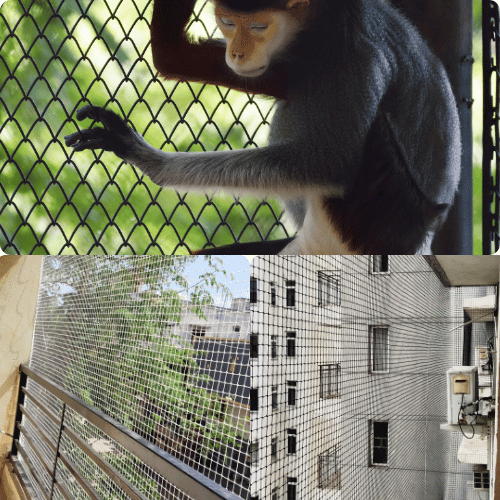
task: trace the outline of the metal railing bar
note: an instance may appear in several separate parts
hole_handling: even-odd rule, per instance
[[[62,431],[72,440],[121,488],[134,500],[147,500],[147,498],[136,488],[115,468],[111,465],[100,455],[96,452],[69,427],[65,424]],[[41,428],[37,425],[32,417],[27,412],[24,406],[21,411],[28,418],[30,422],[36,429],[54,452],[56,452],[56,446],[49,439]],[[59,424],[60,420],[54,413],[45,410],[39,405],[43,404],[35,399],[27,390],[22,391],[44,411],[55,423]],[[44,465],[48,473],[52,478],[52,472],[44,461]],[[30,443],[38,456],[38,452],[31,442]],[[25,436],[27,435],[26,430],[22,430]]]
[[[94,488],[86,478],[84,478],[78,470],[77,466],[72,463],[67,457],[64,452],[60,451],[59,454],[60,461],[66,466],[76,480],[89,496],[94,500],[104,500]]]
[[[75,496],[74,498],[63,485],[59,482],[57,482],[56,485],[57,486],[60,493],[65,499],[66,500],[75,500]]]
[[[17,424],[21,432],[24,436],[27,442],[30,444],[31,448],[38,458],[45,469],[49,476],[51,476],[52,472],[49,466],[45,461],[41,454],[38,450],[33,441],[33,436],[27,430],[23,425],[18,423],[19,424]]]
[[[22,413],[30,422],[36,429],[47,444],[51,449],[54,453],[56,449],[56,445],[52,442],[52,440],[40,426],[36,423],[34,419],[26,410],[22,405],[20,408]]]
[[[21,407],[23,405],[25,396],[23,392],[22,393],[22,388],[26,386],[27,380],[27,375],[20,370],[19,389],[17,395],[16,409],[16,413],[15,422],[21,422],[22,418]],[[16,442],[19,438],[19,430],[15,425],[14,432],[13,443],[11,453],[14,457],[17,453]]]
[[[29,397],[30,400],[41,410],[57,425],[59,425],[60,419],[57,415],[50,410],[41,402],[29,391],[25,388],[24,387],[21,389],[24,394]]]
[[[105,460],[100,454],[95,451],[70,428],[68,426],[64,426],[64,433],[77,444],[82,451],[83,451],[133,500],[148,500],[146,496],[141,493],[131,482],[127,480],[123,474]]]
[[[61,439],[63,428],[66,409],[66,405],[67,404],[63,403],[62,413],[61,414],[57,442],[57,447],[54,458],[53,467],[51,478],[50,500],[54,499],[53,498],[54,486],[56,482],[56,476],[57,466],[59,454]]]
[[[241,498],[189,466],[127,428],[112,418],[104,414],[32,370],[27,365],[21,364],[21,371],[27,375],[97,427],[163,477],[176,486],[179,490],[197,500],[241,500]]]
[[[34,489],[21,463],[17,457],[11,455],[8,464],[12,469],[11,471],[15,474],[16,478],[19,481],[14,481],[16,485],[17,490],[19,494],[23,499],[30,500],[36,498]]]
[[[35,480],[38,485],[40,490],[46,499],[46,500],[50,500],[49,499],[48,495],[45,489],[31,465],[31,463],[26,451],[20,443],[19,440],[14,441],[17,449],[21,455],[28,469],[32,476]]]

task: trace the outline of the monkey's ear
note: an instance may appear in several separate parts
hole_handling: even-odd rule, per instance
[[[310,1],[308,0],[288,0],[286,6],[287,9],[290,9],[294,7],[299,6],[306,7],[310,5]]]

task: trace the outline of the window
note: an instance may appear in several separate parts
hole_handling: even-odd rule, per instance
[[[287,356],[290,357],[295,357],[296,355],[296,333],[294,332],[287,332]]]
[[[272,490],[271,500],[278,500],[278,494],[279,488],[277,487]]]
[[[340,282],[337,274],[328,274],[322,271],[318,271],[318,301],[320,306],[335,305],[340,305]]]
[[[373,255],[372,258],[372,273],[388,273],[389,271],[389,256],[387,255]]]
[[[259,457],[259,443],[257,442],[252,442],[250,448],[250,461],[251,465],[254,465],[258,463]]]
[[[271,358],[277,358],[277,336],[273,335],[271,337]]]
[[[339,387],[340,369],[340,364],[331,364],[327,365],[320,365],[320,398],[323,399],[330,398],[339,397],[340,393]]]
[[[272,409],[274,410],[278,408],[278,387],[276,386],[272,386]]]
[[[372,465],[388,465],[388,422],[372,421]]]
[[[293,477],[288,477],[287,480],[287,500],[296,500],[297,486],[297,478]]]
[[[371,368],[373,372],[389,372],[389,328],[385,326],[383,327],[371,327],[371,347],[372,353]]]
[[[256,303],[257,301],[257,279],[250,277],[250,303]]]
[[[270,303],[273,307],[274,306],[276,305],[276,288],[275,283],[270,282]]]
[[[288,405],[293,406],[297,405],[296,404],[296,388],[297,382],[295,381],[289,381],[287,382],[288,392]]]
[[[250,337],[250,358],[257,358],[258,356],[258,335],[256,334],[251,334]]]
[[[272,437],[271,446],[271,458],[274,460],[278,459],[277,458],[277,457],[278,438],[277,437],[273,438]]]
[[[486,467],[486,465],[476,464],[474,467],[474,474],[473,478],[474,482],[474,489],[490,489],[490,482],[489,471]]]
[[[335,446],[318,456],[318,475],[319,479],[318,488],[340,488],[340,463],[337,446]]]
[[[207,327],[196,325],[191,325],[191,331],[193,340],[196,337],[205,337],[207,329]]]
[[[250,410],[251,412],[258,411],[258,389],[250,389]]]
[[[295,305],[295,281],[291,280],[287,280],[286,283],[286,306],[289,307],[294,307]]]
[[[296,448],[297,442],[297,433],[296,429],[287,429],[287,452],[290,454],[295,454],[296,452],[297,446]]]

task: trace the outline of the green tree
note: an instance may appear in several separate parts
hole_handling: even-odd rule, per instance
[[[231,294],[224,282],[233,278],[224,270],[221,258],[206,256],[210,270],[200,276],[196,284],[190,285],[183,276],[185,266],[203,257],[180,256],[176,257],[46,257],[41,286],[41,301],[49,306],[43,309],[42,326],[50,320],[50,327],[42,328],[46,350],[55,352],[61,361],[55,369],[56,378],[66,389],[153,442],[159,426],[171,429],[180,440],[195,443],[202,463],[210,451],[216,450],[227,459],[229,452],[241,446],[243,433],[223,411],[220,397],[201,386],[210,378],[201,373],[195,358],[201,354],[186,339],[164,332],[180,322],[182,313],[187,307],[198,316],[204,318],[204,306],[215,304],[213,294]],[[124,474],[131,465],[115,455],[108,458]],[[85,423],[76,420],[70,424],[85,436]],[[98,475],[99,484],[105,480]]]

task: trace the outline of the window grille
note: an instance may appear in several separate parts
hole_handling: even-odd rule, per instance
[[[319,488],[340,488],[340,463],[337,446],[334,446],[329,450],[318,456]]]
[[[251,273],[261,284],[259,302],[252,306],[252,331],[259,336],[259,357],[251,360],[252,387],[259,389],[259,411],[251,414],[252,440],[260,439],[260,461],[251,471],[251,493],[260,498],[282,500],[294,495],[297,499],[320,500],[361,499],[408,500],[461,500],[473,483],[474,471],[472,465],[459,462],[458,456],[463,436],[440,428],[447,420],[447,369],[462,364],[464,349],[464,307],[473,307],[468,299],[495,296],[495,287],[447,287],[425,257],[391,255],[387,261],[389,271],[382,276],[374,271],[372,256],[258,256],[252,260]],[[334,307],[318,306],[318,278],[321,272],[337,278],[342,287],[341,302]],[[493,333],[490,324],[473,322],[468,348],[474,361],[475,347],[486,346]],[[285,357],[287,332],[295,332],[296,348],[294,357]],[[278,295],[283,291],[283,307],[271,306],[271,283],[276,283]],[[295,307],[286,307],[286,289],[295,284]],[[271,458],[271,439],[278,437],[278,457]],[[273,341],[278,341],[278,360],[273,359]],[[276,392],[280,403],[276,409],[271,394]]]
[[[389,441],[389,422],[372,421],[372,448],[373,452],[372,457],[372,465],[387,465],[388,461]]]
[[[327,398],[338,397],[340,394],[339,386],[340,370],[340,364],[331,364],[329,365],[320,365],[320,398]]]
[[[250,490],[250,313],[247,309],[249,271],[247,261],[239,257],[209,258],[186,256],[108,257],[53,256],[44,257],[30,367],[98,413],[110,418],[134,437],[128,443],[139,441],[160,456],[165,454],[187,471],[216,483],[224,498],[249,498]],[[123,500],[130,498],[145,500],[193,500],[176,484],[176,477],[164,477],[136,457],[104,428],[98,427],[71,407],[63,408],[61,402],[36,381],[28,379],[27,389],[39,403],[26,399],[26,409],[33,418],[21,420],[28,436],[39,436],[35,439],[21,439],[20,444],[27,451],[20,463],[26,468],[39,498],[49,498],[51,481],[44,464],[53,464],[53,449],[40,436],[46,436],[51,444],[57,442],[61,415],[64,410],[64,431],[61,436],[56,478],[75,500],[88,498],[67,463],[91,486],[96,498]],[[110,479],[84,449],[91,449],[131,485],[126,491]],[[73,433],[84,445],[76,447],[67,432]],[[129,497],[127,492],[131,488],[141,496]],[[230,268],[238,269],[243,275],[231,273]],[[55,417],[55,422],[46,416],[45,410]],[[242,327],[237,334],[232,328],[236,325]],[[34,481],[30,470],[40,479]],[[57,491],[53,498],[62,498]]]
[[[389,327],[372,327],[372,372],[387,372],[389,369]]]
[[[318,275],[318,301],[319,305],[323,306],[334,305],[339,305],[340,301],[340,285],[337,274],[326,273],[319,270]]]
[[[76,110],[89,102],[109,108],[123,116],[155,147],[169,151],[195,151],[245,148],[266,145],[274,100],[196,83],[179,83],[158,78],[152,62],[149,31],[152,10],[150,1],[126,0],[118,3],[108,0],[58,0],[29,2],[10,0],[3,5],[0,20],[0,64],[3,76],[0,83],[2,153],[0,157],[0,220],[0,246],[7,254],[159,254],[187,253],[205,246],[288,237],[290,228],[283,223],[281,204],[272,200],[177,192],[159,188],[137,170],[110,153],[99,151],[72,154],[64,144],[63,136],[90,125],[90,120],[80,124],[75,117]],[[194,37],[221,37],[213,18],[211,2],[199,0],[188,29]]]

